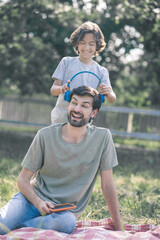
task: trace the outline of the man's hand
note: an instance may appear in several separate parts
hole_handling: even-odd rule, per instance
[[[40,200],[36,205],[35,207],[38,209],[41,214],[42,215],[46,215],[51,213],[50,209],[48,208],[53,208],[54,206],[51,202],[47,201]]]

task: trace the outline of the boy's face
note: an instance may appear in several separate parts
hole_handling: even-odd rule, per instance
[[[96,40],[93,34],[91,33],[86,33],[81,41],[79,42],[78,47],[79,54],[81,62],[82,61],[86,62],[88,61],[89,63],[92,59],[96,51]]]
[[[89,96],[83,96],[73,95],[70,104],[69,102],[68,111],[68,120],[71,125],[75,127],[81,127],[85,125],[89,122],[90,118],[92,118],[96,115],[98,111],[97,109],[93,110],[92,104],[93,106],[93,98]]]

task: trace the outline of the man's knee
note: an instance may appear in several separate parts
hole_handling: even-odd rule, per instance
[[[57,231],[62,232],[69,234],[74,231],[74,230],[76,226],[76,218],[74,214],[72,212],[68,211],[64,211],[62,212],[56,213],[58,222],[57,222],[59,226],[58,225]],[[54,213],[52,216],[55,217]]]
[[[68,211],[69,215],[66,217],[65,221],[67,232],[68,233],[69,233],[73,232],[76,226],[76,219],[75,215],[71,212]]]

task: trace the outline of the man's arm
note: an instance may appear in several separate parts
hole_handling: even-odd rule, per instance
[[[101,187],[109,210],[116,230],[118,231],[122,231],[122,227],[121,222],[119,209],[117,196],[116,191],[116,189],[113,178],[112,169],[107,169],[109,170],[101,170]]]
[[[54,206],[51,202],[45,201],[44,201],[40,198],[39,197],[35,192],[33,188],[30,183],[30,181],[32,177],[34,174],[35,173],[31,171],[26,168],[23,168],[20,173],[18,177],[17,184],[20,191],[28,200],[30,202],[37,208],[42,215],[46,214],[50,214],[52,212],[49,209],[50,206],[52,208]]]

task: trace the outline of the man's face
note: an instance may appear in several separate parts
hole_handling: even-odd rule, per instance
[[[83,96],[73,95],[70,104],[69,102],[68,111],[68,120],[71,125],[75,127],[81,127],[85,125],[89,122],[90,118],[92,118],[96,115],[98,110],[97,109],[95,110],[92,109],[93,99],[92,97],[88,96]]]

